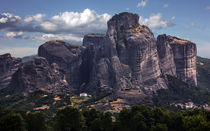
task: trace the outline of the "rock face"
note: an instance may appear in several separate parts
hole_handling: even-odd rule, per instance
[[[163,88],[167,88],[167,80],[165,79],[165,75],[169,75],[176,76],[190,84],[196,85],[196,76],[195,72],[196,68],[195,64],[196,48],[195,44],[187,42],[189,44],[182,44],[182,40],[164,35],[159,35],[156,42],[153,34],[149,28],[145,26],[139,25],[138,21],[139,19],[138,15],[125,12],[126,13],[121,13],[114,16],[108,21],[108,29],[106,34],[88,34],[84,36],[83,42],[82,46],[70,44],[60,41],[51,41],[44,44],[39,48],[38,55],[46,58],[49,63],[56,63],[63,72],[69,85],[80,92],[85,91],[90,93],[119,91],[126,89],[132,89],[145,92],[152,92]]]
[[[171,47],[167,37],[166,35],[159,35],[157,38],[157,47],[159,59],[160,63],[159,61],[161,72],[166,75],[166,74],[169,75],[176,76],[176,66],[174,61],[174,57],[172,47]]]
[[[197,52],[196,45],[193,43],[189,41],[180,39],[176,37],[168,36],[164,35],[160,35],[159,37],[158,35],[157,46],[158,44],[159,54],[160,60],[164,60],[168,62],[165,65],[170,61],[171,65],[171,67],[169,66],[166,67],[170,67],[169,69],[163,68],[163,72],[166,72],[174,76],[178,76],[176,77],[178,78],[193,86],[197,86],[196,67],[196,62]],[[166,52],[171,52],[173,53],[164,53],[164,49],[165,51]],[[174,58],[169,60],[168,58]],[[174,72],[176,69],[176,75]],[[171,69],[173,70],[168,70]],[[175,63],[175,67],[174,65]]]
[[[134,14],[126,13],[122,13],[118,15],[115,15],[108,23],[108,28],[107,35],[110,39],[111,40],[113,45],[122,64],[128,66],[131,71],[131,81],[134,88],[137,88],[146,87],[145,89],[155,90],[159,88],[166,88],[166,85],[164,81],[161,77],[161,72],[159,66],[159,62],[156,44],[155,38],[154,38],[153,34],[148,27],[139,25],[138,20],[139,19],[138,15]]]
[[[12,76],[12,81],[10,85],[14,91],[28,93],[41,89],[53,93],[60,93],[76,91],[77,92],[87,92],[92,94],[103,93],[110,93],[114,91],[118,92],[118,96],[123,95],[130,99],[134,98],[138,101],[140,94],[151,94],[155,92],[159,89],[167,89],[167,82],[166,75],[170,75],[175,76],[191,85],[197,85],[196,72],[196,46],[194,43],[174,37],[163,35],[158,36],[157,41],[155,39],[153,34],[149,28],[138,23],[139,17],[135,14],[125,12],[113,16],[108,22],[108,29],[106,34],[88,34],[84,36],[83,45],[70,44],[59,40],[55,40],[47,42],[40,46],[38,52],[38,57],[24,63],[19,66],[20,61],[15,59],[8,55],[0,57],[0,59],[4,59],[0,63],[0,74],[4,74],[10,70],[15,69],[16,73]],[[128,93],[124,91],[128,89]],[[18,71],[16,67],[19,67]]]
[[[39,47],[38,52],[38,56],[45,57],[50,64],[55,63],[59,66],[65,76],[67,81],[71,87],[75,88],[79,88],[79,86],[81,82],[80,75],[81,77],[80,67],[82,63],[82,52],[84,49],[84,47],[77,45],[67,43],[62,41],[54,40],[55,41],[51,41],[47,42]]]
[[[41,57],[37,57],[35,58],[22,64],[22,65],[15,73],[12,77],[12,80],[10,86],[10,92],[20,93],[24,93],[26,94],[31,93],[35,91],[40,90],[45,91],[51,93],[60,93],[64,92],[67,93],[71,92],[71,89],[66,81],[64,77],[59,71],[59,69],[57,65],[55,64],[50,65],[45,58]]]
[[[5,55],[0,55],[0,90],[8,86],[11,80],[11,76],[13,75],[16,70],[17,72],[19,65],[20,67],[21,61],[21,60],[22,59],[18,58],[11,57],[11,54],[3,54]]]
[[[175,64],[176,66],[177,77],[182,80],[186,82],[191,85],[196,86],[197,86],[196,66],[197,50],[196,45],[193,43],[187,40],[183,40],[175,37],[167,36],[169,37],[169,41],[171,46],[173,50]]]

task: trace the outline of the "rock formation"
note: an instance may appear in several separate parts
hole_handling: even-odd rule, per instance
[[[13,76],[10,86],[17,92],[22,92],[27,93],[44,88],[45,91],[55,93],[60,93],[76,91],[77,92],[87,92],[92,94],[103,93],[117,92],[122,95],[126,96],[130,99],[141,94],[151,94],[155,92],[159,89],[167,89],[167,82],[166,75],[170,75],[175,76],[191,85],[197,85],[196,72],[196,45],[190,41],[184,40],[174,37],[163,35],[158,36],[157,41],[155,39],[153,34],[149,28],[138,23],[139,15],[125,12],[123,13],[117,14],[108,21],[108,29],[106,34],[88,34],[84,36],[83,45],[71,44],[58,40],[49,41],[40,46],[38,52],[38,57],[24,63],[15,67],[20,67]],[[12,62],[4,62],[0,63],[1,68],[0,73],[4,73],[13,69],[6,64],[1,63],[11,63],[11,65],[15,65],[19,63],[12,60]],[[133,90],[126,94],[125,90]],[[138,101],[139,97],[134,98]]]
[[[52,41],[47,42],[39,47],[38,54],[38,56],[45,57],[48,61],[51,64],[56,62],[64,74],[70,86],[74,88],[78,88],[80,84],[80,78],[81,74],[80,70],[80,66],[82,63],[82,52],[84,49],[84,47],[74,44],[69,44],[65,42],[56,40]]]
[[[164,81],[161,77],[161,72],[160,72],[158,55],[157,51],[156,42],[154,37],[153,34],[148,27],[139,25],[138,20],[139,19],[138,15],[125,12],[114,16],[111,20],[108,21],[108,28],[107,35],[110,39],[111,40],[113,45],[116,49],[117,54],[122,64],[128,66],[131,71],[131,81],[134,88],[141,88],[146,87],[143,89],[150,90],[156,90],[160,88],[167,88],[167,87]]]
[[[23,93],[27,94],[39,90],[45,91],[51,93],[70,93],[71,91],[71,89],[66,81],[64,75],[59,72],[59,68],[55,63],[51,65],[50,65],[45,58],[41,57],[37,57],[35,58],[22,64],[12,77],[12,80],[10,84],[10,92],[19,93]]]
[[[193,43],[187,40],[183,40],[176,37],[168,36],[164,35],[160,35],[159,37],[158,35],[157,43],[159,51],[159,57],[162,62],[160,63],[165,65],[160,66],[163,68],[163,72],[167,72],[167,74],[169,74],[173,75],[189,84],[193,86],[197,86],[196,67],[196,62],[197,52],[196,45]],[[168,63],[172,64],[167,66],[167,67],[171,67],[168,69],[164,67]],[[174,72],[176,69],[176,75]],[[166,53],[168,52],[173,52],[171,53]],[[164,62],[165,60],[165,64]],[[175,63],[175,67],[174,65]]]
[[[11,78],[12,75],[17,71],[19,66],[20,66],[21,62],[21,60],[22,59],[18,58],[11,57],[11,54],[3,54],[5,55],[0,55],[0,90],[6,87],[10,84]]]

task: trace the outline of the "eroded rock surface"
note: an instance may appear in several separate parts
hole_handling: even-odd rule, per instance
[[[159,35],[157,39],[158,50],[160,61],[160,67],[162,68],[162,72],[166,74],[171,74],[169,75],[175,76],[180,79],[193,86],[197,86],[196,66],[196,60],[197,52],[196,45],[193,43],[187,40],[184,40],[176,37],[168,36],[164,34],[165,35]]]
[[[37,57],[35,58],[22,64],[12,77],[12,79],[9,89],[10,87],[10,92],[19,93],[26,93],[24,94],[32,93],[32,92],[40,90],[45,91],[51,93],[69,93],[72,91],[70,87],[66,81],[64,75],[59,72],[59,68],[58,67],[55,63],[51,65],[48,62],[45,58],[41,57]]]
[[[195,61],[194,56],[196,56],[196,48],[194,44],[182,44],[183,40],[174,37],[170,37],[163,35],[158,36],[157,41],[155,39],[153,34],[149,28],[138,23],[139,15],[125,12],[123,13],[117,14],[108,21],[108,29],[106,34],[88,34],[84,36],[83,42],[83,46],[70,44],[65,42],[56,40],[47,42],[41,46],[40,46],[38,55],[46,58],[49,63],[55,63],[60,67],[70,86],[76,89],[80,92],[83,91],[92,93],[103,92],[108,92],[126,90],[134,89],[144,93],[153,92],[159,89],[167,88],[167,81],[165,78],[166,75],[176,76],[190,84],[196,85],[196,75],[193,74],[195,70]]]
[[[170,75],[175,76],[191,85],[197,85],[196,72],[196,45],[189,41],[166,35],[159,35],[156,42],[153,34],[149,28],[138,23],[139,15],[125,12],[123,13],[117,14],[108,21],[108,29],[106,34],[88,34],[84,36],[83,45],[73,44],[58,40],[53,40],[45,43],[39,47],[38,54],[39,57],[35,58],[20,65],[20,61],[15,59],[8,55],[0,57],[0,59],[4,59],[0,63],[0,74],[4,74],[9,71],[14,69],[15,74],[13,76],[11,87],[19,87],[17,88],[12,88],[17,92],[29,93],[41,89],[51,93],[78,92],[87,92],[92,94],[117,92],[116,96],[124,96],[128,101],[132,98],[138,100],[139,96],[143,96],[146,94],[153,94],[159,89],[167,89],[167,82],[166,75]],[[4,61],[6,56],[9,61]]]
[[[55,63],[59,66],[65,76],[67,81],[71,87],[76,88],[78,89],[80,85],[82,80],[80,79],[81,77],[80,67],[82,63],[82,52],[84,49],[85,48],[81,46],[76,44],[70,44],[63,41],[55,40],[53,41],[51,41],[47,42],[39,47],[38,54],[38,56],[45,57],[50,64]]]
[[[21,62],[21,59],[19,58],[12,57],[11,54],[7,53],[7,54],[0,55],[0,90],[8,86],[10,83],[12,75],[17,71],[19,66],[20,66]]]

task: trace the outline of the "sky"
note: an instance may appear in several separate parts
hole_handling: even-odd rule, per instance
[[[72,43],[82,44],[83,36],[88,33],[106,33],[107,27],[107,21],[114,15],[123,12],[129,12],[139,14],[139,24],[148,26],[153,32],[155,37],[161,34],[165,34],[189,40],[197,44],[198,55],[203,57],[210,58],[210,0],[131,0],[57,0],[0,0],[0,55],[6,53],[10,53],[15,57],[22,57],[37,54],[37,50],[39,46],[47,41],[57,39],[66,41]]]

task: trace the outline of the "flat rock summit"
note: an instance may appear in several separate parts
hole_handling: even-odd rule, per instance
[[[4,85],[4,90],[9,89],[13,92],[31,93],[37,90],[41,90],[53,93],[75,93],[86,92],[91,94],[102,93],[120,92],[124,90],[132,90],[138,92],[135,94],[153,94],[159,89],[168,89],[167,75],[173,76],[193,86],[197,86],[196,67],[196,60],[197,52],[196,45],[190,41],[167,35],[159,35],[156,39],[150,29],[146,26],[139,24],[139,15],[125,12],[114,16],[107,22],[108,28],[106,34],[88,34],[84,36],[83,45],[76,44],[72,44],[59,40],[55,40],[49,41],[40,46],[38,50],[38,57],[32,59],[32,60],[22,63],[20,59],[13,58],[8,54],[0,56],[0,75],[1,73],[0,85]]]

